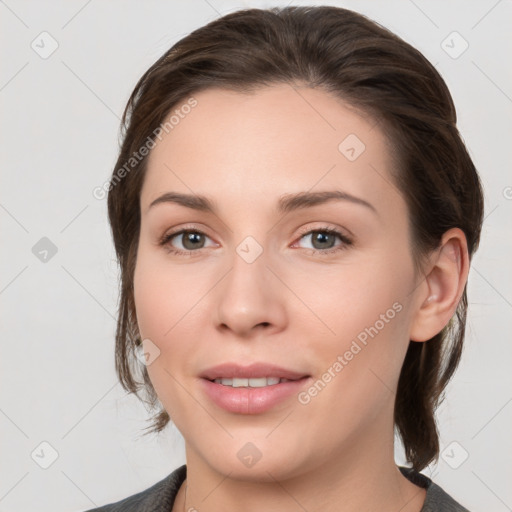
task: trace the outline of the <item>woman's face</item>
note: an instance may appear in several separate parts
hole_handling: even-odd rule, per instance
[[[417,302],[406,205],[390,177],[393,164],[381,129],[323,91],[278,84],[247,95],[213,88],[196,94],[197,106],[185,109],[152,150],[141,196],[141,228],[134,282],[137,319],[145,350],[149,353],[148,372],[162,404],[185,438],[188,463],[194,460],[234,478],[286,478],[328,464],[346,464],[350,459],[373,458],[378,450],[392,450],[394,397]],[[294,373],[257,367],[251,378],[287,375],[298,381],[278,384],[260,380],[214,383],[203,377],[250,377],[242,371],[252,364],[274,365]],[[156,200],[169,193],[187,195],[187,201],[172,200]],[[226,362],[241,368],[207,371]],[[198,200],[199,196],[208,198],[211,212]],[[338,197],[325,198],[336,191]]]

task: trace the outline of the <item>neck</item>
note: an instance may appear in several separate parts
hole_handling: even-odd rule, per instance
[[[231,471],[221,471],[209,463],[187,444],[186,449],[187,464],[186,495],[185,501],[185,484],[181,487],[172,512],[192,511],[211,512],[239,512],[241,502],[245,512],[295,512],[301,509],[310,511],[335,512],[373,511],[386,512],[420,512],[426,495],[425,490],[413,484],[402,475],[394,461],[393,427],[384,445],[382,431],[377,435],[360,436],[359,443],[349,439],[340,450],[301,464],[302,469],[286,477],[275,478],[276,468],[261,467],[257,478],[253,472],[249,478],[238,475]]]

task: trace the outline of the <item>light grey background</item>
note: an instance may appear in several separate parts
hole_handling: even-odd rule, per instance
[[[119,117],[138,78],[164,51],[190,31],[226,13],[242,8],[286,5],[278,2],[164,1],[38,1],[0,0],[1,67],[0,98],[2,115],[0,213],[2,236],[0,275],[1,331],[0,386],[0,511],[77,511],[117,500],[148,487],[185,462],[182,437],[173,426],[159,436],[138,438],[148,413],[136,399],[125,395],[116,379],[113,354],[118,274],[107,221],[105,200],[95,200],[91,191],[108,180],[117,155]],[[405,0],[381,2],[355,1],[306,2],[302,5],[327,3],[358,10],[392,30],[426,54],[447,81],[458,109],[459,127],[485,184],[486,214],[481,243],[469,275],[469,317],[464,357],[438,415],[443,454],[438,463],[423,471],[472,511],[512,511],[511,464],[512,441],[511,312],[512,307],[510,218],[512,205],[511,144],[512,107],[511,44],[512,6],[510,0],[454,1]],[[57,254],[37,253],[45,236],[57,247]],[[404,462],[399,449],[396,462]],[[59,46],[48,56],[53,44]]]

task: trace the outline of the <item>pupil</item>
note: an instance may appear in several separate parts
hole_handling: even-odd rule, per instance
[[[183,244],[186,249],[192,249],[197,248],[197,245],[194,245],[194,242],[200,242],[203,236],[202,234],[198,233],[189,232],[185,234],[184,238],[184,242]],[[193,244],[191,246],[187,246],[188,242],[189,243]]]
[[[328,244],[326,245],[329,246],[329,237],[332,237],[332,235],[328,233],[318,232],[317,231],[315,236],[313,236],[313,240],[314,242],[318,242],[320,243],[320,247],[315,247],[318,248],[326,248],[324,244]],[[331,248],[329,247],[328,247],[327,248]]]

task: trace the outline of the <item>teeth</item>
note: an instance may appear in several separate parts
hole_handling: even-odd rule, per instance
[[[275,385],[282,382],[289,382],[289,379],[284,379],[269,377],[263,377],[259,378],[218,378],[213,381],[223,385],[234,387],[249,387],[256,388],[268,386]]]

